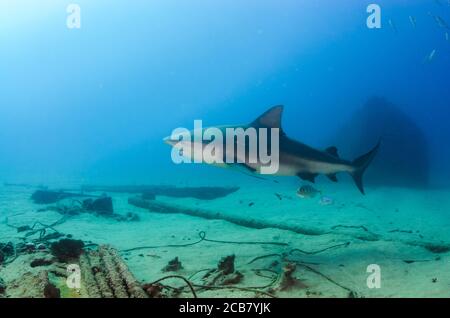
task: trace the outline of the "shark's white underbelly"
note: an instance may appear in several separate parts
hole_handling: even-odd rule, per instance
[[[279,169],[276,175],[289,176],[298,175],[296,174],[303,173],[326,174],[332,174],[340,172],[350,172],[354,169],[351,166],[343,164],[337,164],[319,161],[308,160],[304,159],[294,158],[296,159],[290,158],[294,160],[281,160],[279,164]]]
[[[353,170],[351,166],[342,164],[332,164],[324,162],[310,161],[303,160],[300,164],[294,164],[290,163],[280,162],[278,170],[274,175],[285,176],[294,176],[300,173],[328,174],[332,174],[340,172],[350,172]],[[250,167],[260,174],[261,165],[259,164],[246,163],[246,165]]]

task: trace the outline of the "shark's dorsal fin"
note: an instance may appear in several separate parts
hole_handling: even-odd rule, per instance
[[[282,130],[281,123],[281,118],[283,109],[283,105],[278,105],[271,108],[264,113],[251,123],[251,126],[257,128],[279,128],[281,134]]]
[[[338,151],[336,147],[334,146],[330,146],[332,147],[329,147],[324,151],[331,155],[337,158],[339,158]]]

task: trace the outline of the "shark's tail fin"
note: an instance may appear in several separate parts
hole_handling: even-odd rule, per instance
[[[355,159],[352,163],[353,167],[354,167],[354,171],[350,173],[353,178],[356,185],[362,194],[365,194],[363,186],[362,177],[366,169],[369,165],[375,156],[380,146],[380,140],[375,147],[372,150],[365,154]]]

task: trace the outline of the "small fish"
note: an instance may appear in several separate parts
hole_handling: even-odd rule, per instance
[[[446,41],[449,41],[449,35],[447,31],[445,34],[445,37]]]
[[[413,28],[416,28],[416,18],[410,15],[409,18],[410,23],[412,24]]]
[[[322,196],[319,201],[319,204],[322,206],[326,206],[335,204],[334,203],[334,202],[333,198],[326,196]]]
[[[445,20],[439,16],[435,16],[435,19],[438,24],[441,28],[450,29]]]
[[[302,198],[312,198],[316,196],[316,195],[322,192],[309,185],[302,185],[297,191],[297,195]]]
[[[435,21],[438,26],[445,29],[450,30],[450,29],[445,20],[439,16],[435,15],[434,15],[430,12],[427,13],[435,20]]]
[[[430,53],[425,59],[425,62],[429,62],[428,63],[432,61],[434,58],[436,53],[436,49],[433,49]]]
[[[394,31],[396,33],[398,33],[397,29],[392,19],[389,19],[388,22],[390,26]]]

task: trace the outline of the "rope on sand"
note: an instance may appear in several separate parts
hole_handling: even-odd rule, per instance
[[[189,288],[194,298],[197,298],[197,295],[194,288],[195,285],[190,282],[189,281],[189,280],[182,276],[178,275],[170,275],[161,278],[149,284],[149,285],[153,285],[165,280],[173,278],[175,278],[183,280]]]
[[[271,245],[284,246],[288,246],[288,243],[277,242],[249,241],[228,241],[218,240],[206,239],[206,231],[200,231],[199,234],[200,239],[197,241],[191,243],[181,244],[156,245],[154,246],[141,246],[122,250],[121,252],[127,252],[145,249],[164,248],[168,248],[185,247],[195,245],[200,243],[204,241],[207,242],[226,244],[230,244],[265,245]]]
[[[339,224],[334,226],[329,229],[321,229],[296,225],[253,219],[248,219],[238,216],[229,215],[204,209],[183,207],[175,204],[170,204],[156,200],[147,200],[140,197],[132,197],[127,200],[131,205],[148,210],[149,212],[167,214],[183,214],[211,220],[223,220],[244,227],[256,229],[262,229],[271,228],[289,231],[299,234],[308,236],[331,235],[338,235],[350,237],[357,240],[371,242],[379,241],[392,242],[399,242],[408,245],[421,247],[433,253],[445,253],[450,252],[450,243],[428,241],[405,238],[398,238],[384,237],[377,233],[372,232],[365,225],[345,225]],[[345,231],[349,229],[352,230],[358,230],[357,232],[351,231]]]

